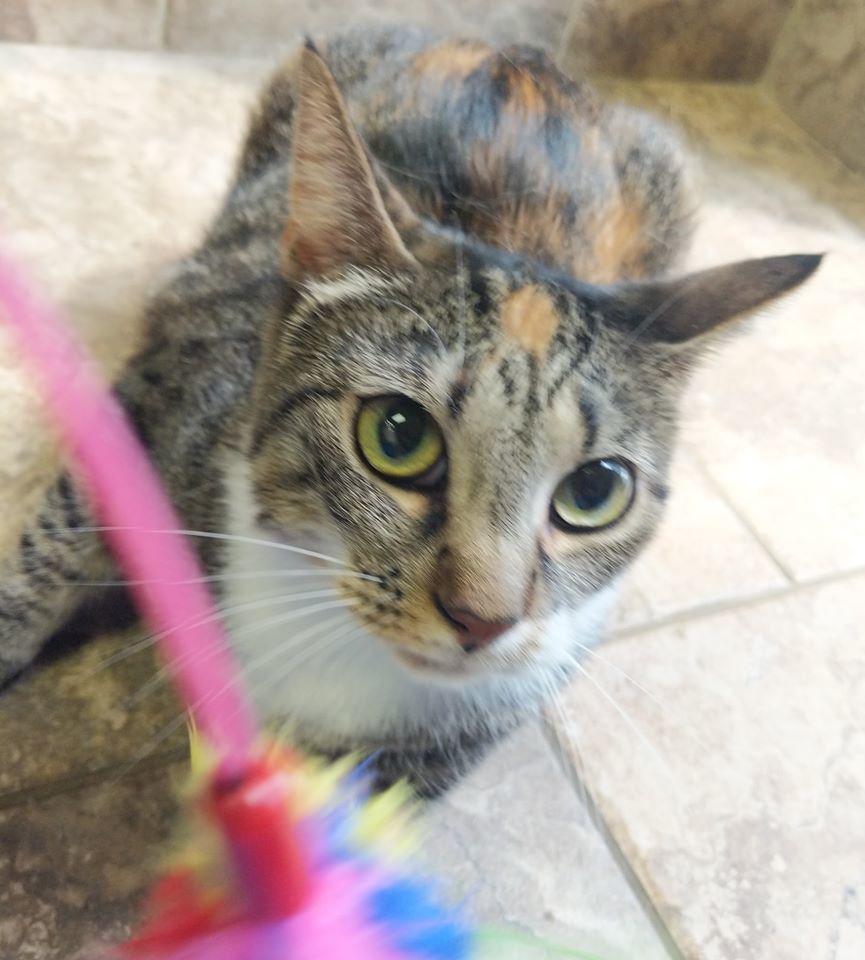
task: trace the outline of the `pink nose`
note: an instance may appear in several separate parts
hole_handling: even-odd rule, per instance
[[[446,602],[439,596],[435,596],[436,605],[443,617],[454,627],[457,641],[465,652],[470,653],[487,647],[517,622],[516,618],[489,620],[483,619],[471,611]]]

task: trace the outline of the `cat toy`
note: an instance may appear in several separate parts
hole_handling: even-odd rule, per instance
[[[0,309],[13,329],[110,549],[127,577],[138,608],[155,629],[174,684],[191,717],[193,784],[189,794],[186,841],[150,893],[143,924],[133,937],[109,953],[112,960],[466,960],[478,957],[485,942],[498,953],[506,934],[478,936],[461,909],[447,905],[432,881],[416,872],[398,854],[405,844],[408,813],[405,789],[396,788],[370,799],[365,789],[363,766],[318,764],[261,736],[194,552],[179,531],[180,523],[120,406],[54,308],[40,298],[8,255],[0,248]],[[591,960],[587,954],[555,947],[557,953]]]

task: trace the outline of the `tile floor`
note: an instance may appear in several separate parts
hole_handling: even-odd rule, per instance
[[[865,955],[865,603],[865,508],[858,494],[865,463],[865,306],[865,187],[751,89],[650,84],[616,91],[672,116],[694,143],[704,198],[694,263],[797,250],[830,250],[830,257],[812,285],[727,348],[693,384],[672,506],[662,534],[629,578],[615,632],[546,723],[516,737],[430,816],[430,849],[457,892],[470,895],[479,917],[623,960],[686,956],[706,960],[857,960]],[[226,178],[261,63],[8,47],[0,48],[0,216],[23,254],[69,308],[103,361],[114,367],[131,343],[135,307],[148,274],[194,240]],[[67,958],[124,929],[172,818],[171,790],[182,749],[173,702],[165,689],[146,685],[155,670],[146,651],[111,661],[141,633],[135,630],[97,641],[37,673],[0,700],[0,958]],[[7,354],[0,350],[0,443],[12,453],[0,475],[0,550],[51,464],[30,396]]]

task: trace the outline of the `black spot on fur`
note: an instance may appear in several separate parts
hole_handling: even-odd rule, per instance
[[[669,496],[669,485],[654,481],[648,484],[648,490],[652,496],[661,502],[665,502]]]
[[[446,516],[444,505],[440,498],[435,498],[431,503],[430,507],[422,523],[421,535],[426,538],[432,537],[438,534],[444,527]]]
[[[465,381],[461,380],[453,385],[448,397],[448,407],[449,413],[452,419],[458,419],[462,411],[463,404],[468,391],[468,387]]]
[[[164,383],[164,376],[162,373],[150,368],[147,368],[140,371],[141,379],[150,386],[159,387]]]
[[[539,394],[539,382],[540,378],[537,359],[528,353],[525,357],[528,385],[524,405],[524,410],[528,424],[533,425],[541,409]]]
[[[480,318],[485,319],[489,316],[493,308],[493,304],[487,280],[477,265],[469,265],[469,287],[474,295],[473,305],[476,313]]]
[[[62,516],[66,529],[73,530],[78,527],[85,525],[87,521],[80,506],[77,493],[68,474],[63,474],[59,480],[56,488],[56,492]]]
[[[579,408],[582,416],[584,429],[583,452],[585,455],[593,448],[597,437],[599,420],[597,411],[591,399],[585,393],[580,397],[579,404]]]
[[[509,403],[515,398],[517,390],[517,385],[511,369],[511,364],[508,357],[504,357],[499,364],[498,373],[502,382],[505,396]]]

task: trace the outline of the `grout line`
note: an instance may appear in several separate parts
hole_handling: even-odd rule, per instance
[[[574,66],[570,48],[570,43],[580,11],[578,5],[574,4],[564,23],[562,30],[562,36],[557,46],[554,56],[554,62],[559,69],[566,73]]]
[[[793,582],[787,585],[744,596],[704,604],[641,623],[621,628],[610,633],[605,643],[611,643],[666,627],[703,619],[708,617],[741,609],[749,609],[774,600],[795,596],[824,586],[842,582],[865,575],[865,566],[858,566],[849,569]]]
[[[708,467],[701,453],[698,448],[692,447],[689,452],[699,471],[710,487],[739,520],[764,553],[790,585],[796,582],[792,571],[772,550],[757,530],[749,518],[741,512],[724,487],[715,477]]]
[[[792,36],[793,28],[801,19],[803,4],[802,0],[793,0],[787,12],[772,39],[771,46],[763,68],[759,75],[755,80],[755,86],[768,86],[777,61],[788,37]]]
[[[832,147],[818,138],[813,132],[803,125],[793,112],[785,106],[778,96],[777,92],[766,82],[762,81],[754,85],[754,90],[766,103],[770,105],[802,135],[802,139],[807,142],[810,147],[822,153],[841,168],[846,176],[851,176],[859,180],[863,180],[863,168],[854,166]],[[844,210],[839,207],[834,207],[844,216]]]
[[[560,733],[552,717],[541,715],[541,730],[563,773],[602,839],[645,914],[672,960],[687,960],[686,951],[680,946],[655,903],[650,891],[638,875],[630,860],[613,834],[589,785],[565,750]],[[828,574],[759,593],[746,598],[709,604],[611,634],[607,642],[612,642],[669,625],[696,620],[718,613],[757,606],[781,597],[792,596],[830,584],[856,578],[865,574],[865,565],[844,571]]]
[[[587,812],[593,825],[607,847],[614,861],[671,960],[686,960],[686,956],[680,947],[646,887],[637,874],[634,868],[610,829],[585,779],[581,777],[565,751],[553,720],[542,716],[541,723],[542,733],[569,785]]]
[[[72,774],[49,781],[32,785],[0,794],[0,811],[7,810],[28,802],[48,799],[111,781],[109,779],[128,764],[118,762],[81,773]],[[188,756],[187,746],[179,746],[170,750],[142,759],[129,771],[129,775],[160,770],[175,762],[185,760]]]
[[[158,9],[157,10],[158,23],[159,49],[164,52],[168,52],[168,41],[169,25],[171,14],[171,4],[172,0],[157,0]]]

